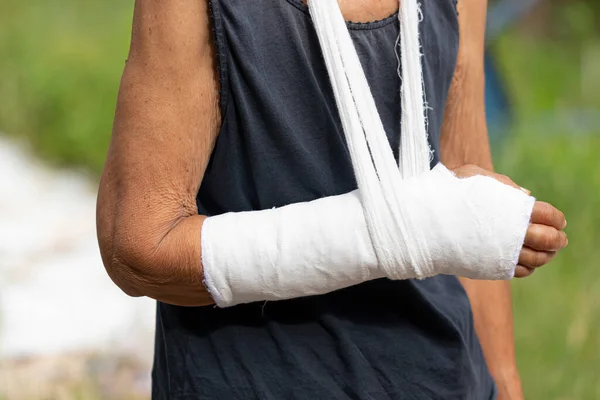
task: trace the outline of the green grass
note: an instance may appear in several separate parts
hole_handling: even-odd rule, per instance
[[[96,2],[61,0],[49,2],[45,0],[32,0],[24,1],[8,0],[8,4],[3,4],[0,16],[0,81],[0,129],[9,134],[14,134],[26,138],[39,154],[56,164],[84,166],[97,174],[102,167],[110,135],[119,79],[127,53],[133,1],[107,0]]]
[[[566,38],[538,42],[515,31],[501,39],[496,48],[501,58],[517,113],[517,126],[503,145],[494,151],[497,169],[531,191],[538,199],[550,202],[565,212],[568,223],[569,246],[549,265],[536,272],[532,278],[513,282],[517,357],[527,399],[586,400],[600,399],[600,275],[598,271],[600,258],[600,126],[578,127],[576,131],[569,130],[563,117],[566,109],[594,109],[600,112],[600,49],[590,29],[589,18],[573,19],[573,15],[582,15],[586,8],[576,7],[572,12],[563,14],[574,22]],[[546,118],[557,116],[554,122],[539,125],[537,119],[542,115]]]
[[[600,277],[598,266],[600,255],[600,130],[573,133],[555,126],[552,133],[544,132],[533,122],[540,113],[560,113],[566,108],[600,108],[600,51],[592,33],[594,28],[585,8],[577,6],[562,13],[568,35],[560,34],[557,41],[535,41],[518,32],[513,32],[500,41],[496,49],[501,58],[518,112],[518,126],[501,148],[495,149],[497,167],[539,198],[553,203],[566,213],[568,221],[569,247],[553,262],[530,278],[514,283],[516,331],[518,359],[527,400],[600,400]],[[0,15],[0,100],[0,130],[27,140],[36,151],[50,162],[60,165],[82,167],[97,175],[102,166],[108,144],[120,74],[126,58],[133,1],[113,0],[90,2],[71,0],[6,0]]]
[[[568,222],[569,246],[549,265],[538,271],[530,278],[513,282],[518,361],[527,399],[565,399],[589,400],[600,399],[600,382],[597,378],[600,370],[600,276],[598,269],[600,254],[600,166],[598,159],[600,152],[600,129],[597,135],[569,137],[546,137],[525,132],[511,139],[502,150],[497,167],[542,200],[549,201],[565,212]]]

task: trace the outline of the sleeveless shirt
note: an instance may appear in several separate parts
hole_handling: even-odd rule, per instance
[[[469,300],[456,276],[439,276],[420,281],[379,279],[324,295],[274,302],[261,302],[220,309],[213,306],[188,308],[158,303],[152,399],[282,400],[287,399],[495,399],[495,386],[486,366],[474,328]],[[351,162],[319,43],[306,6],[299,0],[210,0],[210,10],[218,64],[222,126],[197,197],[198,213],[206,215],[264,209],[345,193],[356,188]],[[422,0],[423,21],[420,26],[424,80],[428,104],[428,135],[435,154],[433,165],[438,161],[440,132],[446,99],[455,67],[458,45],[458,25],[455,0]],[[397,157],[400,129],[400,80],[397,74],[398,63],[394,48],[399,31],[397,14],[371,23],[347,23],[389,139]]]

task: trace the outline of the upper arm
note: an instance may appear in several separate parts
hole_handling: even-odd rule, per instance
[[[457,72],[462,73],[461,69],[467,69],[476,70],[483,73],[483,56],[485,41],[486,18],[487,12],[487,0],[459,0],[457,5],[458,11],[460,42],[457,64]]]
[[[466,164],[475,164],[487,169],[493,169],[489,147],[485,117],[484,68],[484,55],[487,6],[487,0],[458,0],[458,12],[460,41],[455,71],[447,100],[441,136],[441,158],[445,165],[451,168]]]
[[[136,0],[130,51],[121,82],[111,142],[100,185],[97,212],[98,237],[105,266],[111,265],[115,259],[133,265],[159,254],[165,245],[164,239],[181,220],[197,215],[195,197],[204,174],[217,134],[220,118],[218,105],[217,76],[206,0],[193,1],[179,0]],[[199,244],[192,249],[185,250],[183,256],[196,266],[199,262]],[[166,264],[179,264],[187,261],[168,259]]]

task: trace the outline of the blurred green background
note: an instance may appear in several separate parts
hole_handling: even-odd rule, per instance
[[[538,196],[564,210],[568,220],[569,247],[550,266],[536,273],[533,278],[514,282],[514,292],[518,362],[527,399],[591,400],[600,398],[600,165],[600,5],[599,1],[545,1],[492,44],[491,51],[499,62],[515,112],[515,124],[494,143],[495,167]],[[101,169],[108,145],[119,80],[127,53],[133,2],[120,0],[86,2],[74,0],[3,0],[0,10],[0,131],[24,141],[47,162],[60,166],[82,169],[97,177]],[[95,398],[79,391],[76,398]]]

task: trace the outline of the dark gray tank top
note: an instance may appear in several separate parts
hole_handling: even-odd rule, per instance
[[[226,309],[211,307],[185,308],[158,303],[155,360],[153,372],[153,399],[260,399],[271,400],[298,399],[491,399],[496,392],[475,333],[468,298],[456,277],[440,276],[420,281],[395,281],[380,279],[324,295],[277,302],[247,304]],[[220,78],[221,131],[197,198],[199,213],[208,215],[276,207],[349,192],[357,187],[320,47],[306,6],[299,0],[211,0],[211,12]],[[446,100],[455,65],[459,42],[455,0],[423,0],[421,32],[425,86],[429,105],[429,136],[437,163],[440,131]],[[347,23],[393,149],[398,149],[400,126],[399,82],[394,44],[398,34],[398,18],[394,15],[372,23]]]

